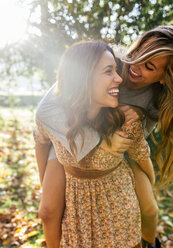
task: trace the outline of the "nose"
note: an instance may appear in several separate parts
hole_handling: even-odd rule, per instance
[[[121,84],[122,83],[122,79],[118,73],[116,72],[115,71],[114,78],[114,82],[118,84]]]
[[[137,72],[141,71],[140,70],[140,68],[141,64],[133,64],[129,66],[133,69],[131,70],[135,70]]]

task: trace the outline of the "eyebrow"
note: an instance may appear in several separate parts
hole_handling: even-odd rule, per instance
[[[104,67],[103,70],[108,69],[106,68],[111,68],[112,70],[113,66],[114,65],[108,65]],[[115,63],[115,69],[117,69],[117,65]]]
[[[157,67],[150,61],[147,62],[150,64],[157,70]]]

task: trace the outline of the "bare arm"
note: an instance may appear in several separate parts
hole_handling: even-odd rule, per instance
[[[149,158],[145,160],[138,161],[138,164],[142,170],[148,177],[152,185],[154,185],[155,181],[155,175],[153,166],[152,162],[150,158]],[[135,171],[134,172],[135,174]]]
[[[36,121],[37,125],[34,130],[34,132],[35,148],[36,159],[38,167],[40,180],[41,184],[42,184],[46,167],[46,166],[48,159],[49,152],[51,144],[51,142],[45,129],[39,121]]]
[[[61,227],[62,219],[65,207],[65,175],[63,167],[56,158],[48,161],[48,163],[46,167],[42,188],[42,193],[40,205],[39,210],[39,215],[42,220],[43,224],[43,228],[47,246],[52,248],[54,247],[58,248],[61,236]]]

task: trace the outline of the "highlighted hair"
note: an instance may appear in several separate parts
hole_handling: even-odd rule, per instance
[[[173,27],[172,25],[168,26],[160,26],[153,29],[147,32],[142,36],[138,39],[128,52],[127,57],[123,60],[125,63],[123,70],[123,77],[126,82],[127,79],[127,71],[129,67],[129,64],[140,64],[145,62],[154,58],[165,56],[169,56],[169,60],[168,64],[165,69],[164,76],[164,85],[160,85],[158,81],[153,87],[153,102],[154,106],[158,109],[159,114],[158,121],[158,130],[160,130],[162,138],[160,144],[159,142],[156,157],[156,161],[160,169],[160,185],[170,182],[173,178]]]

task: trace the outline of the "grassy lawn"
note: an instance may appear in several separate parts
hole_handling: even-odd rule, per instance
[[[0,247],[8,248],[15,247],[27,248],[34,247],[46,247],[42,231],[41,223],[38,218],[37,211],[41,192],[38,174],[34,153],[34,143],[32,134],[34,123],[34,112],[24,108],[17,108],[12,110],[8,108],[0,108]],[[156,195],[159,207],[159,214],[158,235],[164,247],[173,247],[173,185],[171,184],[156,192]]]

